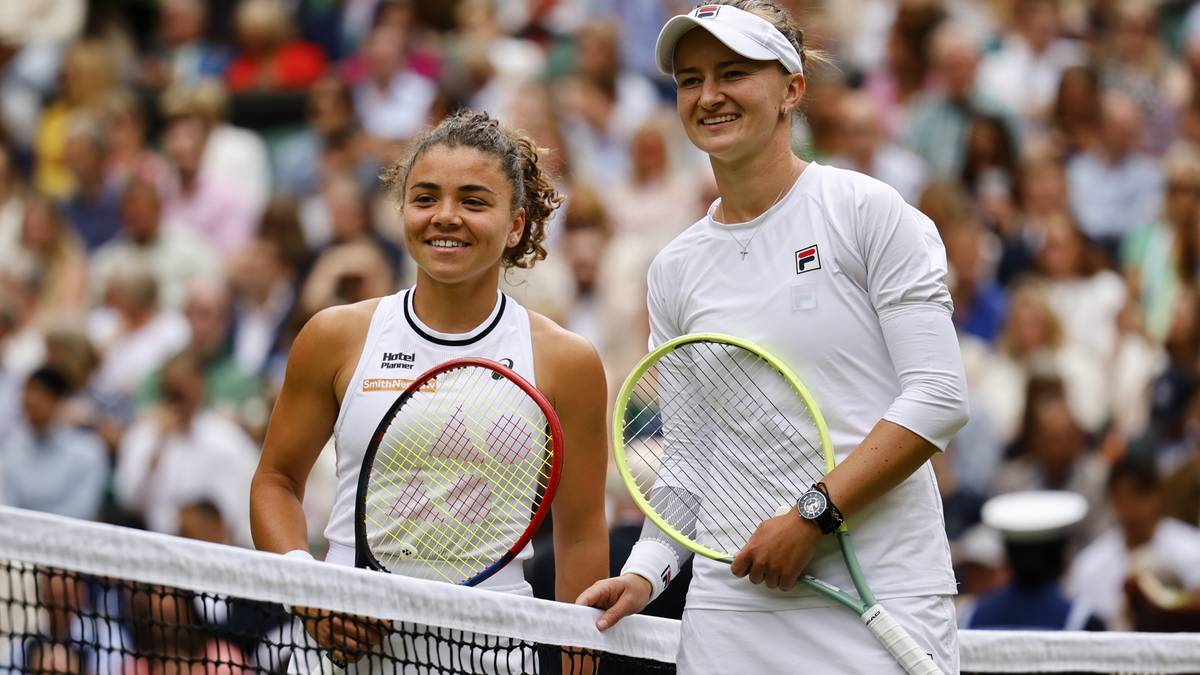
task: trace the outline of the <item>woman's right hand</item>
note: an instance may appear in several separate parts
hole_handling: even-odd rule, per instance
[[[341,664],[348,664],[357,662],[380,643],[386,631],[390,630],[390,623],[385,621],[309,608],[295,607],[292,612],[301,618],[306,630],[329,655],[333,659]]]
[[[597,629],[604,631],[626,616],[640,612],[649,603],[652,590],[651,583],[640,575],[629,573],[622,576],[599,580],[582,593],[574,603],[605,610],[596,622]]]

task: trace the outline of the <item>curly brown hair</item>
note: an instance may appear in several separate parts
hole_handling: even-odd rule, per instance
[[[543,246],[548,220],[563,199],[539,163],[541,151],[530,138],[520,132],[506,128],[485,112],[464,110],[456,113],[413,142],[408,156],[387,168],[381,178],[401,207],[407,180],[414,164],[423,154],[435,146],[468,147],[494,156],[499,162],[512,190],[511,210],[514,214],[519,208],[525,211],[526,225],[518,242],[504,251],[501,262],[504,267],[529,268],[548,254]]]

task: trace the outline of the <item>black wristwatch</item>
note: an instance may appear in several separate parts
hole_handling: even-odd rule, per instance
[[[821,482],[817,482],[806,492],[799,497],[796,503],[797,511],[802,518],[812,521],[819,527],[823,534],[829,534],[835,531],[840,527],[844,520],[843,516],[830,499],[825,485]]]

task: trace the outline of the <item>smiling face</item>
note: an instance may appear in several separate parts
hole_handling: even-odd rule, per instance
[[[505,249],[518,243],[525,224],[524,210],[512,211],[513,190],[497,157],[470,147],[435,145],[423,153],[413,164],[405,186],[403,211],[405,226],[405,242],[409,253],[417,264],[421,275],[439,283],[459,283],[497,275]]]
[[[786,74],[776,61],[759,61],[746,59],[730,49],[705,30],[694,29],[680,39],[674,57],[678,112],[686,132],[692,143],[715,159],[727,162],[758,156],[770,143],[781,142],[787,145],[790,132],[790,114],[800,102],[805,88],[804,76]],[[788,115],[780,113],[784,107]]]

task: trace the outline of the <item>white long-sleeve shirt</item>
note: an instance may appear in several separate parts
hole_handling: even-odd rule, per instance
[[[177,534],[179,508],[200,500],[210,500],[217,506],[236,544],[249,546],[249,486],[258,460],[258,451],[250,437],[233,422],[213,412],[205,411],[195,414],[187,431],[173,433],[162,439],[157,423],[148,417],[134,423],[120,443],[115,476],[115,494],[120,503],[143,514],[151,530],[170,534]],[[156,452],[162,453],[156,467],[151,466]]]
[[[966,389],[960,352],[951,320],[952,303],[945,282],[947,267],[943,245],[931,221],[906,203],[895,190],[862,174],[811,163],[780,202],[752,221],[727,226],[712,219],[717,207],[661,251],[648,272],[648,298],[652,347],[689,332],[727,333],[758,344],[785,362],[806,385],[824,415],[839,462],[853,450],[882,418],[903,426],[943,449],[967,418]],[[956,593],[939,494],[928,463],[849,522],[868,581],[879,598]],[[802,588],[785,593],[733,577],[727,565],[697,558],[688,607],[769,610],[829,604]],[[821,543],[808,572],[845,588],[853,588],[832,537]]]

